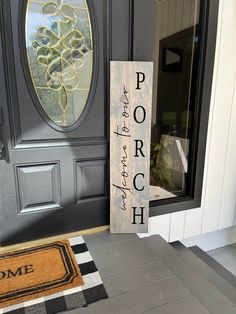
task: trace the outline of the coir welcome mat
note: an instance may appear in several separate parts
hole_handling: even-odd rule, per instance
[[[13,314],[54,314],[86,306],[97,301],[108,297],[100,275],[94,261],[82,236],[78,236],[68,240],[76,261],[76,264],[79,265],[80,271],[84,284],[73,288],[71,288],[45,296],[2,308],[0,303],[0,314],[4,313]]]
[[[84,283],[78,266],[76,262],[75,257],[68,241],[59,241],[50,244],[34,247],[0,255],[0,308],[42,297],[79,286]]]

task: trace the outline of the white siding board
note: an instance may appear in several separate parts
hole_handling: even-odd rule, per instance
[[[232,222],[234,223],[235,208],[236,182],[236,147],[235,143],[236,127],[236,84],[234,84],[234,91],[232,103],[231,118],[229,132],[227,150],[227,154],[225,164],[225,168],[223,185],[223,189],[221,199],[219,222],[218,229],[226,228],[232,226]]]
[[[169,240],[170,242],[185,238],[184,237],[184,230],[186,213],[185,211],[181,211],[181,212],[172,213],[170,219],[170,233]]]
[[[201,208],[195,208],[197,209],[187,210],[186,213],[185,225],[184,234],[184,238],[192,237],[200,234],[201,232],[202,225],[202,221],[203,209]]]
[[[233,65],[235,61],[234,60],[232,33],[232,13],[233,5],[232,0],[228,0],[224,2],[223,11],[222,35],[221,38],[220,47],[219,64],[215,94],[215,100],[212,125],[212,129],[210,141],[210,153],[207,174],[206,194],[204,208],[204,215],[202,232],[208,232],[217,230],[220,211],[221,196],[223,187],[224,174],[228,136],[228,130],[230,122],[231,107],[234,84],[235,73]]]
[[[151,232],[151,218],[149,218],[148,223],[149,224],[148,229],[148,233],[140,233],[136,234],[141,238],[143,238],[147,237],[151,235],[150,230]]]
[[[170,220],[170,214],[165,214],[167,215],[163,215],[152,217],[150,219],[150,235],[158,234],[163,237],[166,241],[169,241]]]

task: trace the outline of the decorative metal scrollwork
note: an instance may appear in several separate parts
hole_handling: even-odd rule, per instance
[[[67,126],[73,124],[79,117],[85,105],[88,95],[91,81],[92,65],[92,36],[90,18],[86,0],[78,0],[79,7],[75,5],[77,1],[73,0],[55,0],[50,2],[41,0],[29,0],[28,4],[27,15],[26,40],[29,64],[32,78],[37,95],[43,108],[53,122],[61,126]],[[34,20],[34,18],[38,18],[38,23]]]

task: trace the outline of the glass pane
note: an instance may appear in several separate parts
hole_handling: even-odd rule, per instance
[[[92,35],[90,17],[87,5],[86,0],[28,0],[26,16],[26,44],[29,67],[34,87],[39,100],[42,107],[51,120],[59,126],[69,126],[76,122],[84,109],[90,89],[93,61],[93,56]]]
[[[152,116],[151,160],[150,179],[150,200],[155,200],[175,197],[187,194],[188,182],[188,168],[190,149],[190,144],[192,133],[192,127],[196,86],[197,69],[199,38],[198,34],[199,6],[200,1],[196,0],[178,1],[180,0],[165,0],[161,1],[157,1],[156,10],[155,48],[154,67],[155,71],[154,78],[154,96]]]

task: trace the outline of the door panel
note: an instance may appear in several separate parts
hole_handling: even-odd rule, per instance
[[[17,195],[18,213],[22,214],[46,210],[51,209],[57,209],[61,208],[61,198],[60,169],[60,165],[58,161],[53,163],[49,163],[25,165],[15,165],[15,171],[16,185]]]
[[[94,200],[106,195],[106,188],[108,185],[106,173],[107,161],[104,159],[96,159],[98,160],[90,161],[76,160],[74,164],[75,168],[76,200],[77,203],[81,202],[85,202],[89,199]]]
[[[23,37],[25,33],[25,22],[23,18],[26,5],[26,1],[16,0],[3,0],[1,4],[1,33],[0,66],[5,71],[0,71],[0,83],[1,103],[4,119],[4,125],[0,127],[0,135],[4,140],[6,153],[0,161],[0,244],[6,244],[20,242],[35,239],[40,237],[80,230],[108,224],[108,196],[107,185],[108,167],[107,112],[107,61],[108,55],[104,47],[108,47],[106,33],[109,26],[107,21],[108,1],[98,0],[88,0],[92,19],[94,42],[94,71],[91,89],[83,116],[73,130],[54,129],[38,109],[38,100],[29,73]],[[64,0],[65,3],[72,0]]]

